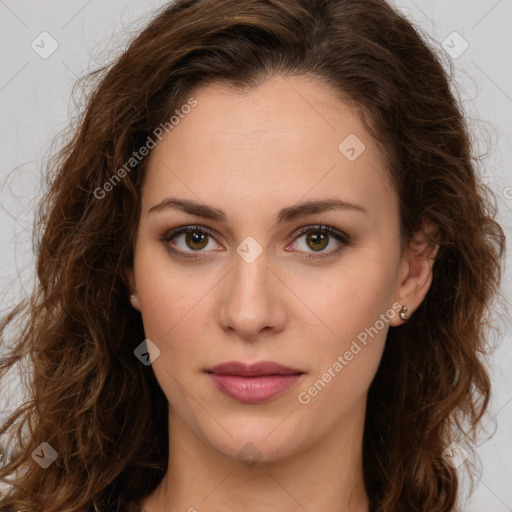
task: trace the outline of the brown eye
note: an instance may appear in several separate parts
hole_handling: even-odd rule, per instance
[[[181,258],[190,259],[203,257],[211,250],[218,250],[220,246],[213,237],[213,233],[208,229],[204,227],[196,226],[183,226],[173,230],[164,235],[161,240],[168,251]]]
[[[329,240],[329,235],[324,233],[316,232],[310,232],[306,237],[306,242],[309,247],[315,251],[323,250],[328,244]]]
[[[305,254],[309,258],[319,258],[332,256],[340,253],[343,249],[349,245],[350,239],[346,234],[328,226],[317,225],[315,226],[308,226],[301,228],[293,244],[294,250]],[[324,250],[328,248],[331,250]]]
[[[190,249],[197,250],[203,249],[207,245],[208,241],[208,236],[210,235],[201,232],[195,231],[190,231],[186,233],[185,242]]]

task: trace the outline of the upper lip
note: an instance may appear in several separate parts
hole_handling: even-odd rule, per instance
[[[238,361],[232,361],[223,363],[206,370],[207,373],[212,373],[228,375],[243,376],[247,377],[269,375],[288,375],[300,374],[304,373],[300,370],[285,366],[275,362],[269,361],[261,361],[250,364],[246,364]]]

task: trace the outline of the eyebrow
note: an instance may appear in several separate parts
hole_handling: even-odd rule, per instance
[[[336,199],[326,199],[302,202],[292,206],[281,209],[276,218],[276,224],[287,222],[291,221],[302,216],[319,213],[327,211],[344,210],[358,211],[367,214],[367,210],[360,205],[352,202]],[[160,212],[172,209],[177,209],[189,214],[224,223],[228,220],[223,211],[192,200],[181,199],[173,197],[168,197],[159,203],[151,207],[148,212]]]

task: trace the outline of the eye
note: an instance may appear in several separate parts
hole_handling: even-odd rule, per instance
[[[307,258],[318,258],[327,257],[341,252],[345,246],[349,245],[349,236],[328,226],[316,225],[314,226],[307,226],[300,229],[296,240],[304,239],[301,243],[297,243],[299,252],[312,252],[321,254],[309,254]],[[335,247],[327,251],[323,249],[334,246]],[[289,245],[286,250],[288,250]]]
[[[201,256],[191,254],[195,252],[199,253],[206,249],[213,250],[219,247],[219,244],[214,243],[213,235],[212,231],[202,226],[184,226],[173,230],[165,235],[162,240],[169,251],[178,256],[184,258],[193,259]],[[172,241],[172,244],[168,243]]]
[[[207,250],[215,250],[223,247],[216,243],[211,230],[203,226],[194,225],[180,227],[170,231],[162,237],[162,241],[168,251],[180,258],[189,259],[202,258],[201,254]],[[319,258],[328,257],[340,253],[343,248],[349,245],[349,239],[348,235],[328,226],[315,225],[301,228],[298,232],[294,241],[298,246],[292,250],[309,253],[306,258]],[[334,245],[328,252],[324,250]],[[290,251],[291,244],[285,250]],[[305,239],[300,242],[301,237]]]

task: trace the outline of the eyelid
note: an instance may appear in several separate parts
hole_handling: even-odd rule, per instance
[[[328,225],[318,224],[313,224],[311,225],[303,226],[291,234],[297,237],[306,234],[313,231],[321,231],[326,232],[332,235],[336,235],[340,238],[344,240],[348,243],[349,241],[349,236],[345,233],[335,228]]]
[[[168,240],[179,234],[185,232],[194,231],[198,231],[212,236],[216,235],[215,231],[208,227],[201,225],[192,224],[188,225],[185,225],[174,228],[168,231],[164,234],[162,238]]]

